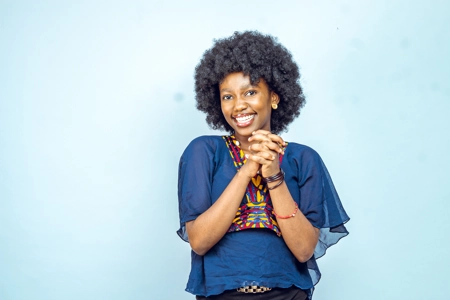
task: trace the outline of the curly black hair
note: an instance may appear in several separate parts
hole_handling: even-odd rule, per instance
[[[300,114],[300,109],[305,105],[305,98],[299,82],[300,76],[298,67],[289,51],[272,36],[262,34],[256,31],[246,31],[241,33],[236,31],[231,37],[215,40],[213,47],[205,52],[201,60],[195,69],[195,86],[197,109],[206,113],[206,120],[211,128],[233,132],[232,128],[226,121],[221,110],[219,87],[220,82],[229,74],[235,72],[242,72],[249,77],[252,84],[258,83],[261,78],[265,80],[271,90],[278,94],[280,100],[278,109],[271,112],[271,131],[277,134],[286,130],[288,125]]]

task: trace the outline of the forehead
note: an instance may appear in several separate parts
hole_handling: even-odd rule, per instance
[[[225,88],[228,89],[239,89],[251,87],[256,87],[263,88],[268,87],[267,84],[263,78],[260,78],[257,82],[253,82],[253,85],[252,83],[249,75],[246,75],[242,72],[233,72],[235,73],[231,73],[227,74],[219,84],[219,87],[221,90]]]

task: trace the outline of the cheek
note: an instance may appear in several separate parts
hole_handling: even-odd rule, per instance
[[[230,112],[230,107],[229,103],[227,106],[227,103],[223,103],[222,101],[221,106],[221,111],[224,116],[227,117],[227,116]]]
[[[221,105],[221,111],[223,115],[225,115],[226,107],[225,109],[223,105]]]
[[[259,101],[257,105],[259,110],[264,111],[269,111],[270,113],[271,109],[271,104],[270,100],[268,101],[265,99],[261,99],[263,100]]]

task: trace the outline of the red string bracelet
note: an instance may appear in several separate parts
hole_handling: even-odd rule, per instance
[[[274,211],[276,210],[273,210],[273,214],[277,217],[275,218],[282,219],[287,219],[292,217],[296,217],[295,216],[298,211],[298,205],[294,200],[295,205],[295,209],[294,211],[291,215],[285,216],[280,216]]]

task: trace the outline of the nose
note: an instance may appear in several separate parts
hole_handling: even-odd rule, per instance
[[[240,96],[238,96],[235,101],[234,106],[234,110],[235,112],[239,112],[245,110],[248,106],[248,105],[244,98]]]

